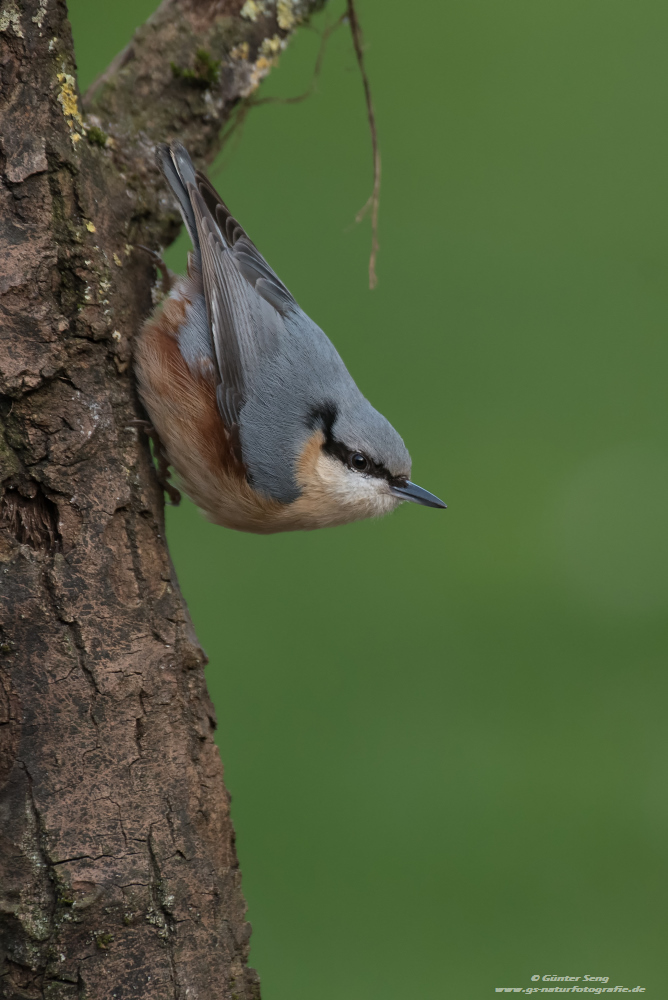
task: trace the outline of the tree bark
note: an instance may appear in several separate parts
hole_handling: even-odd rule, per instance
[[[0,695],[0,996],[14,998],[258,998],[258,976],[246,966],[249,938],[222,766],[213,739],[215,716],[204,682],[205,656],[197,643],[170,562],[164,535],[163,500],[141,425],[131,365],[132,338],[153,306],[154,265],[138,245],[165,246],[178,232],[179,217],[154,164],[154,143],[180,137],[200,164],[212,157],[228,114],[268,71],[285,39],[323,0],[166,0],[91,90],[82,111],[65,0],[1,0],[0,5],[0,378],[1,568]]]

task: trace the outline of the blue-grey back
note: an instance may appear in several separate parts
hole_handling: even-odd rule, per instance
[[[298,306],[284,317],[276,350],[265,355],[249,377],[249,393],[240,415],[241,446],[255,487],[284,502],[292,502],[300,494],[295,479],[296,463],[307,440],[315,428],[318,414],[324,412],[335,413],[331,431],[337,440],[353,452],[360,451],[396,475],[409,475],[410,458],[401,438],[390,424],[363,396],[328,337]]]

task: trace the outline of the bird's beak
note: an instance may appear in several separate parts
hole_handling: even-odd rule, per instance
[[[438,508],[445,508],[448,506],[434,495],[409,481],[402,481],[391,483],[389,487],[391,493],[402,500],[413,502],[421,505]]]

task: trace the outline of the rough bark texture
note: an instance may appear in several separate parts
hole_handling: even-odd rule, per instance
[[[2,484],[0,547],[2,610],[0,638],[0,995],[13,998],[54,997],[257,998],[257,976],[246,968],[249,936],[221,763],[213,738],[215,719],[204,681],[204,662],[170,566],[164,535],[162,496],[142,430],[131,368],[132,337],[152,306],[153,266],[136,244],[163,245],[176,234],[179,221],[153,164],[154,142],[180,136],[200,163],[214,153],[221,125],[233,107],[267,72],[282,41],[321,1],[246,3],[236,0],[166,0],[92,91],[84,119],[76,86],[71,38],[64,0],[0,0],[0,468]]]

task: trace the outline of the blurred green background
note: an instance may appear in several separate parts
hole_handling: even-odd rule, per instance
[[[212,527],[188,502],[168,512],[170,545],[199,636],[210,657],[209,673],[253,932],[251,960],[262,976],[264,1000],[388,1000],[486,997],[498,986],[527,986],[531,974],[609,975],[610,985],[643,986],[655,997],[665,990],[668,806],[666,634],[668,594],[668,426],[666,415],[668,280],[668,7],[663,0],[478,0],[408,3],[359,0],[383,157],[378,289],[367,290],[368,224],[353,224],[371,189],[371,154],[361,84],[346,28],[332,36],[316,93],[302,104],[258,107],[211,173],[224,198],[300,302],[333,339],[365,394],[398,427],[413,455],[415,480],[449,502],[446,513],[407,505],[384,521],[313,533],[259,538]],[[69,0],[84,89],[155,6],[153,0]],[[292,42],[262,93],[287,96],[301,92],[310,80],[321,29],[344,9],[337,0]],[[167,260],[182,269],[187,242],[181,238]]]

